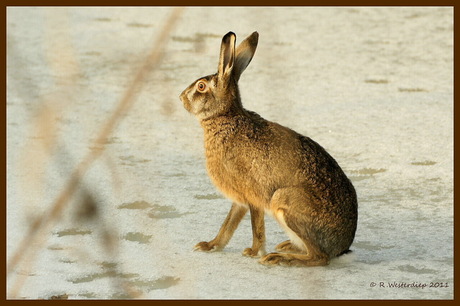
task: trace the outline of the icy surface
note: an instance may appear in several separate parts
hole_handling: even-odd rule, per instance
[[[35,257],[24,260],[7,277],[8,298],[71,298],[238,299],[453,299],[453,8],[310,8],[186,8],[168,42],[165,59],[149,76],[135,103],[106,143],[106,151],[83,178],[84,189],[93,197],[96,212],[85,218],[81,211],[82,191],[75,196],[56,224],[36,244]],[[65,185],[72,170],[93,148],[93,143],[163,27],[172,8],[43,8],[11,7],[7,9],[7,257],[12,259],[33,220],[48,210]],[[177,96],[196,78],[216,72],[221,37],[230,30],[236,32],[238,42],[256,29],[260,35],[257,53],[239,82],[245,107],[313,138],[334,156],[356,186],[359,203],[359,222],[352,253],[332,261],[328,267],[304,268],[266,267],[240,253],[251,244],[250,218],[246,216],[225,251],[210,254],[191,251],[197,242],[214,238],[231,205],[220,195],[206,175],[202,134],[198,121],[184,110]],[[273,219],[267,217],[267,251],[287,237]]]

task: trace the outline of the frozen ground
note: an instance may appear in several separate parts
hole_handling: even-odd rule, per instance
[[[92,196],[98,213],[85,218],[77,206],[84,202],[76,198],[35,251],[36,257],[22,262],[7,278],[8,297],[33,299],[60,296],[73,299],[137,297],[155,299],[452,299],[453,291],[453,8],[438,8],[236,8],[185,8],[168,44],[166,58],[149,77],[135,104],[108,140],[105,153],[84,177],[84,187]],[[196,78],[216,71],[221,37],[231,29],[239,41],[256,29],[261,36],[255,57],[240,81],[244,105],[267,118],[288,126],[318,141],[336,158],[355,185],[359,199],[359,223],[352,254],[333,261],[328,267],[306,268],[266,267],[240,254],[252,240],[249,218],[245,218],[225,251],[209,254],[191,251],[195,243],[214,237],[231,205],[209,182],[205,169],[201,129],[197,121],[183,109],[177,95]],[[49,208],[65,184],[71,171],[93,147],[92,143],[125,90],[167,18],[171,8],[14,8],[7,8],[8,63],[7,68],[7,255],[10,260],[32,221]],[[275,221],[267,217],[267,250],[287,238]],[[40,118],[43,104],[50,106]]]

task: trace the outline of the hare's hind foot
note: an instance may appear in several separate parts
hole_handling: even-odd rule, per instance
[[[324,266],[329,264],[329,261],[327,257],[313,257],[307,254],[299,254],[277,253],[270,253],[263,257],[259,262],[265,265],[271,265],[294,266]]]
[[[277,245],[275,248],[277,251],[285,253],[301,253],[302,251],[301,249],[296,246],[289,240],[287,240]]]

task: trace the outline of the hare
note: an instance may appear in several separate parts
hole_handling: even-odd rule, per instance
[[[260,258],[260,263],[267,265],[308,266],[320,266],[329,264],[330,259],[348,252],[354,238],[357,225],[358,209],[356,192],[351,182],[334,159],[315,141],[279,124],[264,119],[256,113],[243,108],[237,83],[242,73],[253,58],[258,42],[258,33],[254,32],[235,49],[236,34],[229,32],[222,39],[217,73],[200,78],[194,82],[181,93],[180,98],[186,110],[198,118],[204,131],[205,154],[208,174],[215,185],[227,197],[233,201],[231,209],[215,238],[211,241],[198,243],[194,250],[211,251],[224,249],[245,214],[250,211],[253,236],[252,246],[243,250],[243,255]],[[272,215],[284,229],[290,239],[275,246],[278,252],[265,254],[265,236],[264,213]]]

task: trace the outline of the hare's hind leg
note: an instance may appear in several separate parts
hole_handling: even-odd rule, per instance
[[[305,202],[309,198],[303,189],[295,187],[281,189],[276,191],[272,198],[270,207],[276,219],[284,229],[291,239],[280,244],[276,247],[278,251],[287,252],[294,252],[292,253],[271,253],[263,257],[260,261],[262,264],[269,265],[307,266],[320,266],[329,264],[329,256],[321,251],[316,241],[313,240],[305,229],[309,226],[310,217],[308,207],[306,207]],[[290,214],[286,216],[287,211],[298,211],[302,211],[301,215]]]
[[[197,244],[194,248],[194,250],[201,251],[214,251],[223,249],[227,244],[233,235],[240,222],[246,213],[249,207],[234,203],[233,202],[230,212],[229,212],[216,237],[212,240],[208,242],[204,241]]]
[[[303,251],[298,247],[294,245],[291,241],[292,240],[288,240],[278,244],[275,248],[277,251],[282,252],[295,253],[299,253]]]

